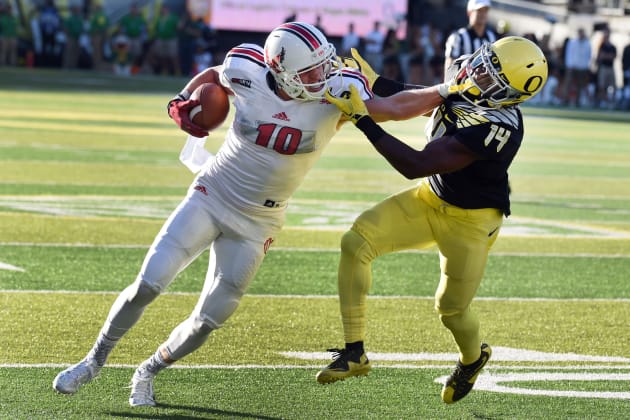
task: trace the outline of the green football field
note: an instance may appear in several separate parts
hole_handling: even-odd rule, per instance
[[[331,359],[325,349],[343,345],[336,290],[339,238],[360,212],[390,194],[414,184],[396,173],[352,126],[342,128],[290,203],[286,224],[235,315],[202,348],[156,377],[157,408],[128,407],[129,382],[133,371],[191,311],[201,290],[207,264],[207,252],[184,271],[117,346],[99,377],[74,396],[56,394],[51,385],[56,373],[81,359],[90,348],[118,292],[135,279],[148,246],[166,218],[185,193],[194,175],[177,160],[186,137],[165,114],[165,104],[187,80],[149,77],[118,78],[90,73],[0,69],[0,419],[91,419],[110,418],[193,419],[630,419],[630,114],[525,108],[526,139],[511,171],[512,211],[491,254],[485,277],[473,307],[481,318],[483,339],[493,346],[494,354],[469,397],[453,405],[443,404],[439,395],[442,382],[457,360],[453,340],[438,320],[431,301],[439,276],[437,250],[384,255],[373,264],[374,282],[370,297],[367,349],[374,366],[369,376],[324,386],[315,383],[315,373]],[[425,118],[385,124],[387,130],[421,149]],[[211,134],[207,148],[216,152],[225,133],[226,125]]]

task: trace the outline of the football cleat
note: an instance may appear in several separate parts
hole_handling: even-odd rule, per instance
[[[448,377],[441,391],[441,397],[444,402],[450,404],[458,401],[466,396],[472,389],[482,369],[486,364],[491,356],[492,350],[488,344],[482,343],[481,348],[481,354],[479,359],[475,362],[468,365],[463,365],[459,360],[452,374]]]
[[[131,385],[131,394],[129,400],[130,406],[155,406],[156,404],[153,389],[153,381],[154,375],[143,368],[138,368],[133,375]]]
[[[360,350],[336,349],[328,349],[327,351],[333,352],[333,362],[317,373],[316,378],[317,382],[321,384],[326,384],[331,383],[351,377],[358,376],[367,375],[371,368],[370,363],[364,351]]]
[[[53,388],[59,392],[65,394],[73,394],[77,392],[81,386],[88,383],[98,375],[101,368],[93,358],[85,358],[80,362],[59,373],[55,378],[53,382]]]

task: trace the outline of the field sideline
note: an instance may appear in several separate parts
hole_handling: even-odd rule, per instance
[[[185,137],[165,115],[164,105],[186,80],[150,77],[129,79],[79,72],[70,75],[47,70],[19,71],[0,69],[0,102],[12,105],[0,115],[0,384],[0,418],[36,419],[135,418],[214,418],[301,419],[323,418],[524,419],[627,418],[630,412],[630,166],[629,113],[573,111],[524,107],[527,137],[511,171],[513,209],[489,258],[486,275],[473,306],[481,318],[483,338],[493,346],[494,355],[469,397],[449,407],[439,399],[440,384],[451,371],[456,357],[452,340],[435,316],[432,297],[439,273],[436,249],[393,254],[376,259],[369,308],[367,349],[375,367],[368,377],[320,387],[314,373],[330,359],[325,349],[343,344],[335,286],[339,239],[358,213],[390,194],[414,184],[398,175],[352,127],[343,127],[290,203],[286,223],[237,312],[202,348],[159,376],[155,383],[158,407],[133,409],[127,405],[129,381],[136,365],[148,356],[189,313],[199,296],[207,263],[206,252],[184,271],[121,342],[98,378],[72,398],[54,393],[51,382],[60,369],[81,359],[89,349],[117,293],[135,278],[146,250],[165,219],[184,194],[193,176],[177,159]],[[422,147],[424,119],[386,124],[387,129],[416,147]],[[207,146],[212,152],[220,146],[226,127],[211,133]]]

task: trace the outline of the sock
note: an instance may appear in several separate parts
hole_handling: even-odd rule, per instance
[[[347,350],[354,351],[361,353],[365,352],[364,351],[364,345],[363,341],[359,341],[351,343],[346,343],[345,347],[346,347]]]
[[[102,333],[100,333],[93,347],[88,354],[88,358],[92,358],[96,360],[98,366],[101,367],[105,364],[108,356],[119,340],[113,340]]]
[[[150,358],[146,360],[140,365],[140,369],[144,369],[153,375],[156,375],[158,372],[172,364],[165,361],[163,357],[160,349],[158,349]]]

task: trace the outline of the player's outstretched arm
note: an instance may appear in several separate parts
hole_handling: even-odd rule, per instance
[[[355,68],[361,71],[368,81],[370,87],[375,94],[381,97],[388,97],[407,90],[419,90],[429,88],[429,86],[409,84],[386,78],[376,73],[366,60],[362,58],[358,51],[354,47],[351,50],[352,57],[339,57],[345,66]],[[472,82],[468,81],[462,85],[456,78],[456,74],[452,71],[450,76],[444,83],[437,85],[438,91],[441,97],[445,100],[449,95],[462,93]]]
[[[430,113],[436,107],[443,103],[443,97],[439,93],[438,88],[435,86],[422,89],[406,90],[387,97],[380,97],[376,96],[366,101],[365,103],[370,115],[376,122],[380,122],[394,120],[396,121],[405,120]]]
[[[439,173],[450,172],[466,167],[478,158],[473,152],[453,137],[443,137],[431,142],[422,150],[417,150],[404,143],[381,128],[370,116],[366,105],[361,98],[356,87],[351,84],[350,94],[342,98],[335,97],[328,92],[326,94],[327,99],[336,106],[351,121],[360,129],[380,154],[384,156],[395,169],[408,179],[414,179]]]

